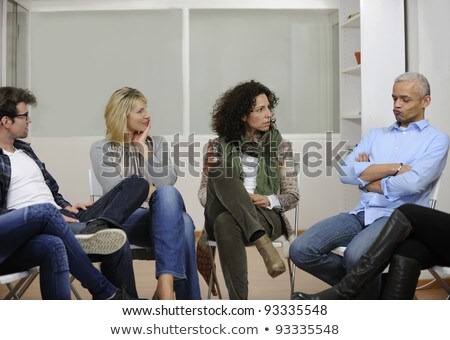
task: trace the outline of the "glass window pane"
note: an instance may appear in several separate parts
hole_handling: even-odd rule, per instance
[[[254,79],[263,83],[273,90],[280,98],[280,102],[275,111],[278,126],[283,133],[322,133],[333,129],[332,104],[332,36],[328,16],[330,11],[326,10],[191,10],[190,15],[190,120],[191,130],[197,133],[210,133],[210,115],[214,102],[220,94],[239,82]]]
[[[36,118],[33,122],[33,136],[97,136],[106,134],[103,115],[105,105],[113,92],[124,85],[140,89],[149,100],[149,108],[152,119],[152,131],[156,134],[174,134],[182,130],[182,79],[181,58],[182,16],[180,10],[167,10],[141,11],[100,11],[32,13],[31,52],[31,75],[32,89],[37,96],[39,104],[32,112]]]
[[[7,14],[6,21],[7,19],[6,36],[6,85],[11,86],[15,86],[17,74],[16,73],[16,65],[17,43],[17,18],[16,7],[15,3],[8,1],[7,4]]]
[[[28,11],[19,5],[17,7],[17,57],[16,62],[17,70],[16,87],[26,88],[28,87],[27,78],[28,71],[27,69],[28,47],[28,20],[29,16]]]

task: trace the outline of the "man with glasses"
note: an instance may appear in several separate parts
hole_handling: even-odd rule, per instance
[[[93,261],[102,262],[101,269],[104,275],[117,287],[124,287],[130,296],[137,297],[131,253],[124,231],[120,229],[121,224],[145,201],[149,188],[145,179],[134,176],[124,180],[104,196],[94,203],[79,203],[73,206],[59,193],[59,187],[56,181],[46,169],[29,144],[19,139],[28,137],[29,125],[32,121],[28,111],[29,106],[36,105],[36,98],[29,90],[11,87],[0,87],[0,215],[13,210],[37,204],[49,203],[58,208],[64,219],[75,233],[80,244]]]

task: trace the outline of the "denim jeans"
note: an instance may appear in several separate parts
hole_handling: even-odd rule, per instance
[[[149,189],[149,185],[146,180],[135,175],[129,177],[124,179],[118,184],[94,203],[93,205],[86,210],[80,210],[76,215],[66,211],[62,211],[64,214],[78,219],[82,222],[87,222],[94,219],[104,219],[120,229],[122,225],[131,214],[144,203],[147,197]]]
[[[364,211],[355,215],[347,213],[342,213],[318,222],[304,232],[294,240],[290,247],[290,257],[296,266],[326,282],[331,285],[337,284],[358,261],[373,242],[387,221],[388,217],[383,217],[378,219],[371,224],[366,226],[364,224]],[[361,296],[363,298],[378,298],[380,281],[378,277]],[[336,254],[332,253],[332,250],[342,246],[347,247],[343,258]]]
[[[24,270],[36,266],[40,266],[40,282],[42,299],[70,299],[69,270],[93,296],[94,299],[106,299],[112,297],[116,291],[116,287],[112,284],[94,267],[63,219],[58,209],[50,204],[39,204],[12,211],[0,216],[0,274]]]
[[[81,210],[76,215],[64,210],[64,214],[78,219],[82,222],[87,222],[94,219],[103,219],[115,226],[123,229],[123,224],[132,213],[138,209],[146,199],[148,194],[149,186],[148,182],[143,178],[133,175],[123,180],[86,210]],[[138,297],[136,286],[132,261],[132,255],[128,242],[120,249],[113,254],[105,255],[88,255],[92,261],[101,263],[100,267],[103,274],[117,287],[124,287],[128,294],[135,297]],[[71,230],[76,234],[84,227],[85,223],[69,223]]]
[[[156,278],[163,274],[169,274],[174,275],[176,299],[201,299],[196,263],[195,242],[195,227],[191,218],[185,211],[183,199],[175,187],[167,185],[159,187],[152,195],[149,204],[150,209],[139,208],[126,220],[122,227],[127,234],[130,243],[140,246],[151,246],[155,248],[156,268]]]

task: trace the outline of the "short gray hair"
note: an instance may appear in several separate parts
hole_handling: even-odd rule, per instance
[[[417,84],[418,86],[419,94],[422,98],[425,96],[430,95],[430,85],[426,77],[419,73],[413,72],[406,72],[395,79],[394,83],[401,82],[413,82]]]

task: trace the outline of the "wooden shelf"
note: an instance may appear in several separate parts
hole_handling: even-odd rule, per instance
[[[344,28],[360,28],[360,15],[359,13],[342,23],[341,27]]]

